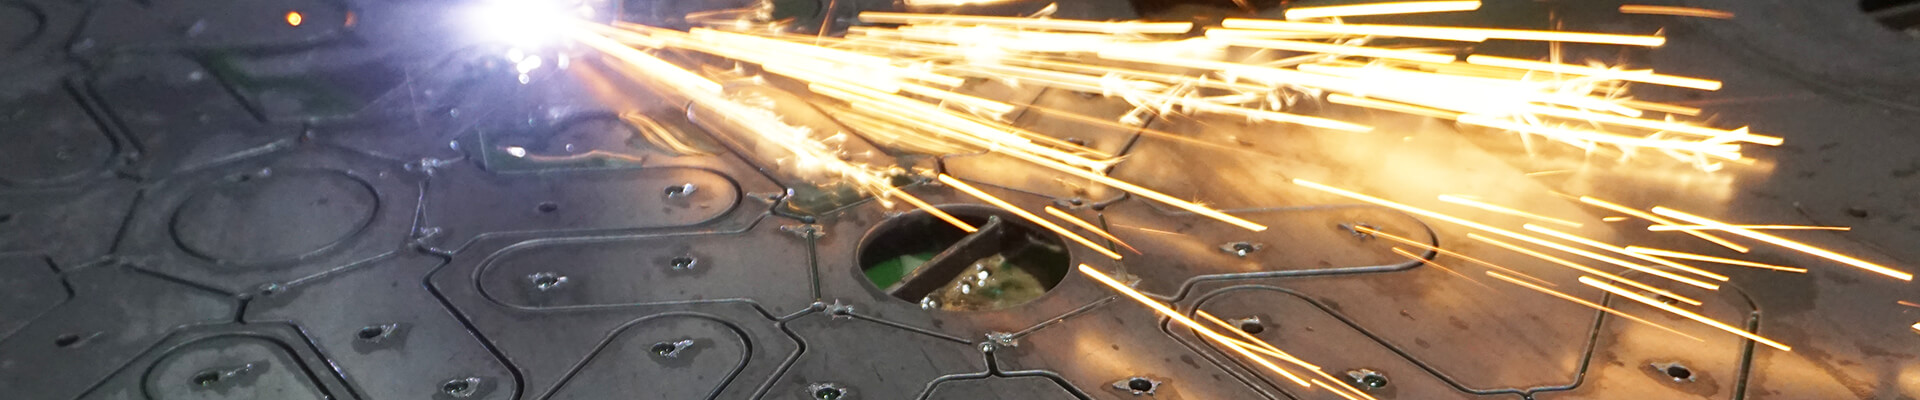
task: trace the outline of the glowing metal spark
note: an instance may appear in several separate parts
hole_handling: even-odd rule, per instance
[[[1551,222],[1576,228],[1583,226],[1579,223],[1562,219],[1550,217],[1484,202],[1460,195],[1439,195],[1437,200],[1467,206],[1498,213],[1523,217],[1547,222]]]
[[[925,24],[988,25],[1053,30],[1110,33],[1152,33],[1171,34],[1184,33],[1192,30],[1192,24],[1188,22],[1166,22],[1154,23],[1133,21],[1121,22],[1110,22],[1037,18],[1004,17],[874,12],[861,12],[858,17],[862,22],[873,23],[887,23],[916,25]]]
[[[1428,265],[1439,269],[1449,274],[1456,276],[1483,287],[1487,286],[1451,268],[1446,267],[1432,260],[1411,253],[1397,247],[1392,247],[1391,251],[1408,259]]]
[[[1719,281],[1728,281],[1729,277],[1682,264],[1628,251],[1624,248],[1601,242],[1583,237],[1530,224],[1526,224],[1522,228],[1568,241],[1639,259],[1695,274]]]
[[[1679,225],[1677,222],[1642,211],[1624,206],[1611,202],[1587,196],[1582,196],[1577,199],[1586,204],[1644,219],[1661,225]],[[1701,231],[1688,230],[1683,232],[1720,245],[1729,249],[1742,253],[1750,252],[1749,248]]]
[[[1330,94],[1327,99],[1330,103],[1354,106],[1428,117],[1450,120],[1458,119],[1461,113],[1394,102],[1377,100],[1340,94]]]
[[[717,94],[722,91],[721,85],[717,83],[646,53],[622,45],[611,39],[585,31],[574,31],[571,36],[574,40],[621,60],[639,69],[647,75],[658,77],[654,80],[666,87],[685,93],[700,93]]]
[[[904,5],[919,7],[942,6],[952,6],[990,4],[1006,2],[1011,0],[903,0]]]
[[[1052,215],[1096,234],[1138,254],[1142,254],[1141,252],[1105,230],[1093,224],[1078,217],[1055,208],[1051,206],[1045,206],[1043,210]]]
[[[1264,231],[1266,227],[1222,212],[1111,177],[1085,168],[1069,165],[1060,160],[1034,153],[1045,149],[1033,149],[1031,143],[994,126],[962,117],[926,104],[880,93],[860,93],[814,88],[816,92],[847,99],[857,104],[866,104],[877,110],[890,110],[892,114],[883,115],[897,122],[938,132],[952,132],[956,129],[964,130],[962,138],[976,141],[979,145],[1034,164],[1098,183],[1254,231]],[[1076,159],[1080,157],[1054,151],[1057,157]],[[865,102],[883,99],[887,101]]]
[[[918,198],[907,193],[895,186],[884,193],[897,196],[904,201],[912,205],[969,233],[978,232],[977,228],[949,214]]]
[[[1376,58],[1445,63],[1450,62],[1456,58],[1452,55],[1427,53],[1384,48],[1330,44],[1313,42],[1235,37],[1228,35],[1216,35],[1209,31],[1207,38],[1211,40],[1242,47],[1284,50],[1303,52],[1358,56]]]
[[[1310,379],[1311,383],[1327,388],[1343,398],[1347,400],[1361,400],[1343,391],[1338,390],[1334,390],[1326,384],[1318,379]],[[1920,323],[1916,323],[1915,330],[1920,330]]]
[[[1638,302],[1661,309],[1746,338],[1785,351],[1791,351],[1791,347],[1717,321],[1687,310],[1676,307],[1588,277],[1582,276],[1578,280],[1583,283]]]
[[[1357,35],[1372,35],[1477,42],[1494,39],[1591,43],[1658,47],[1665,43],[1665,37],[1652,36],[1550,31],[1399,25],[1357,24],[1335,24],[1230,18],[1224,20],[1222,25],[1228,28],[1339,33]]]
[[[295,11],[290,11],[285,14],[285,21],[290,26],[299,27],[303,22],[304,18],[301,12]]]
[[[1469,232],[1468,238],[1477,240],[1563,266],[1605,278],[1613,281],[1625,283],[1631,286],[1696,306],[1704,304],[1697,300],[1620,276],[1595,269],[1557,257]]]
[[[1839,226],[1815,226],[1793,225],[1729,225],[1730,227],[1753,230],[1817,230],[1840,231],[1850,231],[1851,227]],[[1654,225],[1648,227],[1648,231],[1675,231],[1698,230],[1721,230],[1720,227],[1700,225]]]
[[[1430,245],[1363,226],[1354,226],[1355,230],[1362,233],[1392,240],[1427,250],[1467,260],[1481,265],[1527,278],[1551,286],[1557,285],[1542,279],[1470,256],[1435,246]]]
[[[1727,232],[1776,245],[1896,278],[1905,281],[1912,281],[1913,275],[1908,273],[1791,240],[1735,226],[1703,217],[1663,207],[1657,206],[1651,210],[1656,214],[1700,225],[1711,226]]]
[[[1676,105],[1641,101],[1629,99],[1616,100],[1621,105],[1633,108],[1679,115],[1690,116],[1698,116],[1702,111],[1701,109]]]
[[[1704,340],[1656,323],[1592,302],[1547,288],[1542,287],[1491,271],[1484,271],[1487,275],[1501,280],[1528,288],[1538,292],[1570,301],[1624,318],[1651,326],[1685,337],[1698,341]]]
[[[1265,341],[1253,336],[1202,310],[1195,310],[1197,315],[1227,331],[1232,332],[1244,339],[1244,343],[1248,343],[1259,346],[1268,351],[1266,354],[1295,364],[1307,369],[1329,381],[1337,383],[1337,386],[1328,384],[1318,379],[1309,379],[1313,384],[1334,392],[1346,399],[1355,400],[1365,399],[1372,400],[1378,400],[1373,397],[1347,385],[1346,381],[1334,378],[1317,366],[1300,360],[1282,351]],[[1351,391],[1354,395],[1349,395],[1347,391]]]
[[[1718,290],[1717,285],[1643,266],[1615,258],[1543,240],[1526,235],[1449,215],[1422,209],[1301,179],[1292,179],[1295,184],[1358,200],[1444,221],[1520,240],[1561,251],[1625,267],[1710,290]]]
[[[1799,273],[1807,273],[1806,269],[1767,264],[1688,253],[1635,246],[1629,246],[1624,249],[1630,252],[1654,256],[1710,262],[1731,265],[1759,268]]]
[[[1183,235],[1183,234],[1176,232],[1148,228],[1117,224],[1112,226],[1137,230],[1147,232],[1168,235]]]
[[[1084,237],[1074,233],[1037,215],[1033,214],[955,178],[942,174],[938,176],[938,180],[974,197],[1015,214],[1034,223],[1114,259],[1119,260],[1122,256]]]
[[[1295,364],[1308,369],[1315,370],[1322,369],[1318,366],[1308,363],[1281,350],[1267,342],[1251,335],[1241,330],[1203,310],[1196,310],[1196,315],[1220,327],[1224,331],[1232,332],[1241,337],[1244,342],[1258,346],[1268,351],[1275,357]]]
[[[1337,6],[1309,7],[1300,7],[1288,8],[1284,15],[1286,19],[1291,20],[1338,17],[1423,13],[1469,11],[1478,10],[1481,6],[1481,2],[1477,0],[1469,1],[1434,1],[1390,2]]]
[[[1591,67],[1482,55],[1470,55],[1466,61],[1471,64],[1578,75],[1590,76],[1603,78],[1713,91],[1721,88],[1722,82],[1712,80],[1657,74],[1650,70],[1632,71]]]
[[[1275,365],[1249,350],[1238,345],[1235,340],[1219,334],[1182,315],[1166,305],[1151,299],[1140,293],[1085,264],[1079,264],[1078,270],[1088,276],[1134,300],[1187,327],[1204,337],[1214,341],[1271,370],[1293,381],[1303,387],[1311,387],[1309,382]]]
[[[1620,5],[1619,12],[1629,14],[1645,14],[1699,17],[1721,19],[1733,19],[1734,13],[1725,11],[1688,7],[1645,5]]]

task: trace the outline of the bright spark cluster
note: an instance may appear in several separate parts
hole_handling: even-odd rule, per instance
[[[1213,114],[1362,135],[1375,129],[1366,123],[1295,112],[1299,103],[1316,101],[1451,121],[1620,157],[1662,156],[1712,172],[1728,162],[1751,162],[1740,151],[1746,145],[1778,146],[1782,138],[1688,121],[1702,110],[1634,99],[1626,91],[1632,85],[1655,85],[1705,91],[1719,90],[1721,82],[1599,64],[1585,65],[1464,53],[1456,44],[1503,40],[1655,47],[1666,43],[1662,36],[1553,31],[1343,23],[1340,17],[1477,10],[1479,1],[1430,1],[1289,9],[1286,20],[1226,19],[1220,27],[1200,30],[1185,22],[1103,21],[868,12],[860,15],[862,22],[889,26],[855,26],[841,38],[793,34],[773,26],[693,16],[710,27],[682,31],[625,23],[609,26],[580,22],[567,31],[572,39],[621,61],[642,83],[728,117],[738,127],[789,152],[791,158],[882,199],[899,198],[969,232],[976,229],[891,185],[899,169],[835,157],[834,143],[785,123],[771,110],[731,96],[713,79],[657,57],[656,52],[691,52],[724,59],[799,83],[813,95],[813,104],[870,142],[939,153],[992,151],[1070,177],[1083,179],[1254,231],[1263,226],[1211,208],[1105,175],[1119,157],[1010,125],[1010,113],[1031,106],[959,93],[963,82],[981,80],[1086,93],[1124,101],[1134,109],[1114,121],[1068,114],[1078,120],[1138,128],[1149,116]],[[1469,229],[1468,238],[1578,272],[1581,284],[1781,350],[1791,347],[1690,310],[1704,303],[1676,291],[1717,291],[1728,276],[1682,263],[1687,260],[1802,274],[1806,269],[1638,246],[1609,244],[1539,224],[1505,228],[1297,178],[1300,187],[1399,210]],[[1910,282],[1912,274],[1760,231],[1765,230],[1844,230],[1840,227],[1734,224],[1660,206],[1642,210],[1591,197],[1577,197],[1582,204],[1651,222],[1650,231],[1687,234],[1742,254],[1751,249],[1714,233],[1730,234]],[[1313,366],[1200,310],[1196,315],[1225,329],[1214,330],[1088,265],[1079,266],[1082,273],[1298,385],[1323,388],[1348,399],[1372,398]],[[1519,271],[1364,226],[1360,233],[1484,265],[1486,277],[1662,329],[1694,341],[1701,339],[1613,308],[1552,289],[1556,284]],[[937,181],[1037,224],[1116,260],[1123,255],[1067,227],[1071,226],[1131,250],[1118,236],[1051,206],[1044,211],[1067,226],[1020,208],[949,175],[936,175]],[[1466,193],[1439,196],[1444,203],[1573,228],[1583,224],[1482,201]],[[1680,7],[1622,6],[1621,12],[1723,18],[1730,14]],[[1397,247],[1393,251],[1479,284],[1480,280]],[[1637,272],[1633,279],[1591,267],[1595,262]]]

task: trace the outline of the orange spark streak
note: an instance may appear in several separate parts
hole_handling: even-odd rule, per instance
[[[1641,101],[1628,99],[1626,100],[1618,100],[1618,103],[1624,106],[1639,109],[1688,116],[1698,116],[1702,110],[1698,108],[1689,107],[1660,103]]]
[[[1602,220],[1604,222],[1616,222],[1623,221],[1628,219],[1627,217],[1613,216],[1608,217],[1603,217]]]
[[[882,12],[861,12],[858,17],[863,23],[982,25],[992,25],[1038,29],[1109,33],[1185,33],[1192,29],[1191,22],[1140,22],[1136,21],[1116,22],[1008,17],[900,13]]]
[[[1679,225],[1677,222],[1641,211],[1603,200],[1586,196],[1576,198],[1581,202],[1598,207],[1644,219],[1661,225]],[[1741,253],[1750,252],[1749,248],[1701,231],[1682,231],[1689,234]]]
[[[1444,266],[1434,261],[1413,254],[1397,247],[1392,247],[1391,251],[1408,259],[1434,267],[1453,275],[1474,283],[1483,287],[1487,286],[1473,279],[1450,268]]]
[[[1607,262],[1662,277],[1678,281],[1710,290],[1717,290],[1718,286],[1713,284],[1624,261],[1614,258],[1543,240],[1526,235],[1449,215],[1418,208],[1297,178],[1291,181],[1295,184],[1362,201],[1469,227],[1475,229],[1489,232],[1597,260]]]
[[[1497,246],[1587,273],[1597,275],[1618,282],[1622,282],[1634,287],[1652,292],[1696,306],[1704,304],[1697,300],[1679,295],[1672,292],[1623,277],[1595,269],[1557,257],[1476,234],[1469,233],[1467,237]]]
[[[1054,216],[1094,233],[1134,252],[1137,254],[1142,254],[1141,252],[1105,230],[1093,224],[1078,217],[1055,208],[1051,206],[1045,206],[1043,210]]]
[[[1242,47],[1284,50],[1311,53],[1348,55],[1374,58],[1393,59],[1439,63],[1451,62],[1456,57],[1452,55],[1429,53],[1373,47],[1330,44],[1325,43],[1269,39],[1259,39],[1209,34],[1208,39],[1214,41]]]
[[[1131,226],[1127,225],[1115,224],[1115,227],[1125,228],[1138,230],[1146,232],[1170,235],[1183,235],[1183,234],[1176,232],[1155,229],[1142,227]]]
[[[1693,312],[1673,306],[1591,278],[1583,276],[1578,279],[1583,283],[1644,304],[1658,308],[1749,339],[1785,351],[1791,351],[1791,347],[1746,331],[1711,319]]]
[[[1699,338],[1653,322],[1595,303],[1573,296],[1547,288],[1538,286],[1491,271],[1485,271],[1486,275],[1505,281],[1528,288],[1532,290],[1577,303],[1582,305],[1654,327],[1698,341],[1705,341]]]
[[[1817,226],[1795,225],[1729,225],[1729,226],[1743,229],[1756,230],[1818,230],[1841,231],[1850,231],[1851,227],[1839,226]],[[1668,231],[1707,230],[1722,230],[1718,227],[1701,225],[1656,225],[1648,227],[1648,230],[1657,232]]]
[[[1079,264],[1078,270],[1128,297],[1193,330],[1202,336],[1215,341],[1251,360],[1287,378],[1304,387],[1311,387],[1309,382],[1285,370],[1245,348],[1238,346],[1233,339],[1219,334],[1182,315],[1166,305],[1151,299],[1085,264]]]
[[[1424,249],[1459,258],[1483,265],[1490,268],[1508,272],[1523,277],[1551,286],[1557,285],[1542,279],[1470,256],[1435,246],[1430,245],[1363,226],[1355,226],[1354,229],[1363,233],[1385,238]]]
[[[1472,11],[1481,8],[1481,2],[1477,0],[1466,0],[1464,1],[1432,1],[1388,2],[1335,6],[1309,7],[1293,7],[1286,10],[1284,15],[1287,20],[1340,17],[1445,12]]]
[[[1203,310],[1196,310],[1196,314],[1203,319],[1222,327],[1222,330],[1234,333],[1242,338],[1244,342],[1262,347],[1275,357],[1308,369],[1319,370],[1319,366],[1308,363],[1279,349],[1267,342],[1251,335],[1241,330]]]
[[[1537,114],[1577,120],[1628,126],[1667,132],[1707,137],[1703,142],[1717,144],[1737,141],[1777,147],[1785,142],[1782,137],[1753,134],[1747,127],[1725,130],[1662,120],[1635,118],[1595,112],[1554,107],[1538,106],[1522,106],[1521,111]]]
[[[1590,43],[1659,47],[1665,43],[1665,38],[1660,36],[1627,35],[1596,33],[1501,29],[1402,25],[1313,23],[1235,18],[1227,18],[1221,24],[1228,28],[1323,32],[1362,35],[1373,35],[1476,42],[1492,39]]]
[[[1625,249],[1632,252],[1656,256],[1719,263],[1723,264],[1768,269],[1800,273],[1807,273],[1806,269],[1751,262],[1742,260],[1723,258],[1689,253],[1636,246],[1630,246]]]
[[[1301,366],[1330,381],[1337,383],[1338,387],[1321,382],[1315,378],[1312,382],[1347,399],[1356,400],[1363,398],[1370,400],[1377,400],[1377,399],[1361,391],[1348,386],[1345,381],[1332,377],[1318,366],[1299,360],[1273,346],[1267,342],[1251,335],[1202,310],[1195,310],[1196,314],[1228,331],[1233,332],[1255,345],[1261,346],[1274,353],[1267,353],[1270,355],[1279,354],[1287,357],[1278,357]],[[1346,391],[1351,391],[1360,398],[1346,394]]]
[[[857,106],[866,105],[891,108],[896,112],[912,113],[887,115],[899,122],[916,123],[929,129],[944,129],[969,133],[981,146],[1024,161],[1108,186],[1253,231],[1264,231],[1266,227],[1225,213],[1220,211],[1133,184],[1041,154],[1037,150],[1029,151],[1013,143],[990,140],[998,136],[1013,136],[1005,140],[1020,139],[1015,135],[1009,134],[998,125],[993,125],[959,116],[937,108],[928,109],[931,105],[883,93],[868,91],[861,93],[831,89],[823,90],[816,88],[815,92],[842,98]]]
[[[920,209],[961,229],[966,232],[971,233],[978,232],[977,228],[927,203],[922,200],[907,193],[897,187],[892,187],[886,193],[899,196],[903,201],[907,202]]]
[[[1656,214],[1686,221],[1691,223],[1717,227],[1724,231],[1835,261],[1859,268],[1889,276],[1905,281],[1911,281],[1914,275],[1904,272],[1820,248],[1776,236],[1738,227],[1711,219],[1659,206],[1651,210]]]
[[[1459,195],[1450,195],[1438,195],[1438,200],[1445,202],[1468,206],[1492,212],[1523,217],[1547,222],[1551,222],[1577,228],[1583,226],[1579,223],[1562,219],[1550,217],[1484,202]]]
[[[1627,14],[1642,14],[1699,17],[1721,19],[1734,19],[1734,13],[1724,11],[1700,8],[1671,6],[1643,5],[1628,4],[1619,6],[1619,12]]]
[[[1310,379],[1311,383],[1324,387],[1345,399],[1350,400],[1361,400],[1343,391],[1335,390],[1329,385],[1317,379]],[[1915,330],[1920,330],[1920,323],[1917,322]]]
[[[1898,300],[1895,304],[1911,307],[1920,308],[1920,303],[1915,303],[1903,300]]]
[[[981,190],[945,174],[938,175],[938,180],[972,196],[1008,211],[1085,246],[1117,260],[1123,257],[1119,254],[1114,252],[1062,227]]]
[[[1649,70],[1631,71],[1535,61],[1529,60],[1481,55],[1470,55],[1466,60],[1470,64],[1588,76],[1603,78],[1713,91],[1721,88],[1722,83],[1718,81],[1669,75],[1656,74]]]
[[[1526,224],[1522,228],[1565,240],[1627,256],[1658,264],[1721,281],[1729,281],[1729,277],[1683,264],[1628,251],[1624,248],[1597,241],[1568,233],[1556,231],[1551,229],[1530,224]]]
[[[1739,145],[1649,138],[1630,136],[1604,131],[1532,125],[1517,122],[1501,117],[1473,114],[1465,114],[1456,119],[1461,123],[1498,129],[1539,135],[1566,141],[1600,143],[1624,147],[1639,147],[1697,152],[1718,157],[1736,160],[1741,159],[1737,154],[1725,155],[1739,150]]]
[[[1442,110],[1396,102],[1385,101],[1340,94],[1330,94],[1327,99],[1330,103],[1377,109],[1415,115],[1451,120],[1457,119],[1461,113]]]
[[[1124,124],[1065,111],[1027,103],[1014,102],[1009,104],[1024,107],[1028,109],[1077,121],[1116,128],[1133,130],[1146,135],[1182,143],[1203,146],[1218,150],[1238,152],[1261,157],[1272,157],[1273,155],[1241,147],[1231,146],[1225,144],[1209,142],[1170,132],[1143,127]]]

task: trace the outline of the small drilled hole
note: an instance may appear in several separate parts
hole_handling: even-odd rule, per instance
[[[1135,377],[1137,378],[1132,378],[1127,381],[1127,386],[1130,390],[1142,392],[1146,392],[1154,389],[1154,385],[1152,381],[1148,379]]]
[[[559,207],[556,203],[550,202],[542,202],[536,206],[536,210],[542,213],[549,213],[557,211]]]
[[[386,333],[386,329],[381,326],[370,326],[362,328],[358,331],[357,336],[361,339],[374,339]]]
[[[471,383],[465,379],[456,379],[444,383],[442,387],[442,391],[450,395],[454,395],[458,396],[467,394],[471,387]]]
[[[813,398],[820,400],[835,400],[839,399],[845,395],[845,390],[840,388],[830,387],[818,388],[813,393]]]
[[[674,344],[665,342],[655,344],[651,347],[651,351],[656,354],[664,356],[672,354],[677,348]]]
[[[529,276],[529,282],[537,289],[543,291],[554,289],[567,281],[567,277],[550,272],[541,272]]]
[[[63,348],[72,346],[78,343],[81,338],[77,335],[73,334],[66,334],[57,337],[54,342],[55,345]]]
[[[1368,388],[1382,388],[1388,385],[1388,381],[1384,376],[1376,375],[1369,375],[1361,377],[1360,382]]]
[[[1691,378],[1692,374],[1689,368],[1679,365],[1672,365],[1667,367],[1663,370],[1668,376],[1677,381],[1687,380]]]
[[[1250,320],[1243,320],[1239,322],[1237,328],[1246,333],[1251,334],[1259,334],[1265,331],[1264,325],[1258,321],[1249,319]]]
[[[669,260],[670,266],[672,269],[679,270],[691,269],[695,264],[697,260],[692,257],[682,256],[680,257],[675,257]]]
[[[666,187],[664,191],[665,195],[669,197],[680,197],[690,195],[697,190],[697,186],[691,183],[687,183],[685,184],[675,185]]]
[[[191,381],[194,385],[204,387],[212,386],[218,383],[221,379],[220,373],[213,371],[205,371],[197,374],[191,377]]]

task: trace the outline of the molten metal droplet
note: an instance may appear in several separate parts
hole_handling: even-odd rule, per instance
[[[285,20],[290,26],[294,26],[296,27],[301,25],[304,19],[303,15],[297,11],[289,11],[285,16]]]

